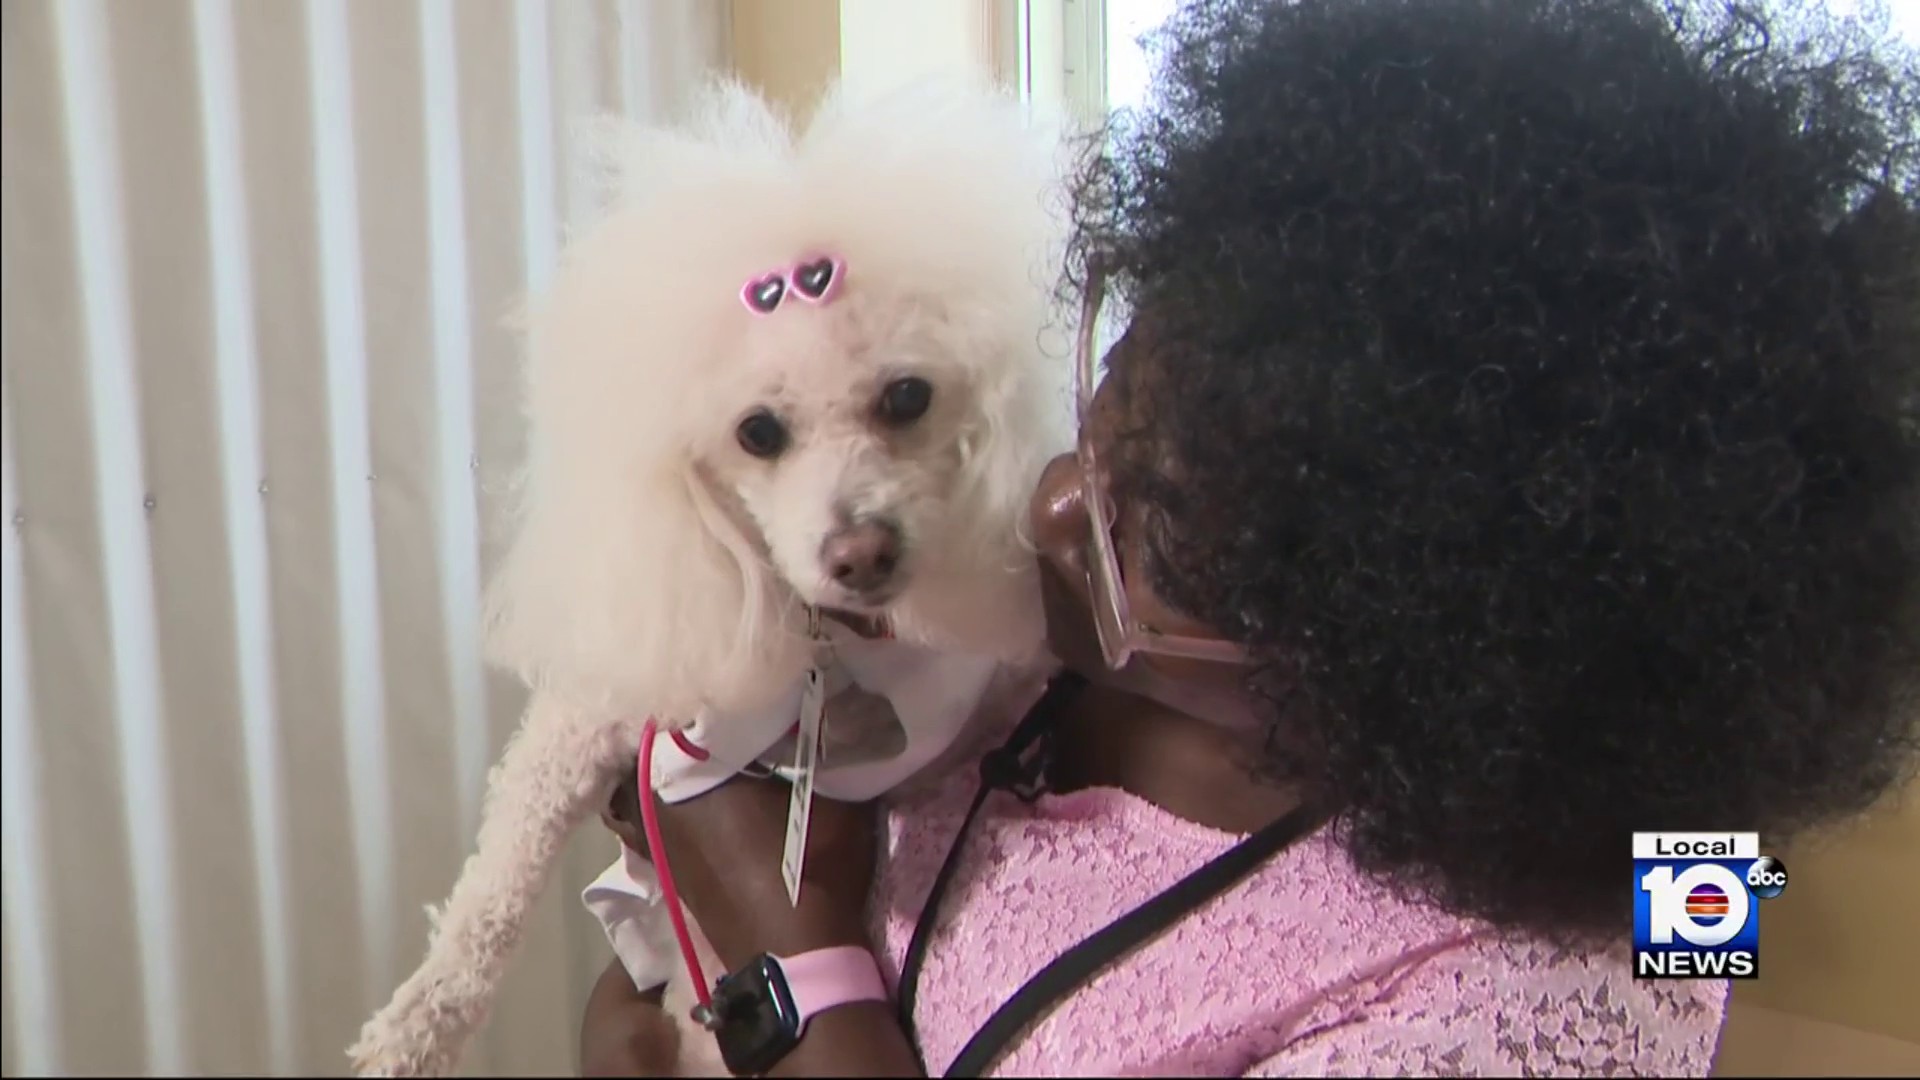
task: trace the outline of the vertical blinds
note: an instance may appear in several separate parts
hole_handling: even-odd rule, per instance
[[[4,710],[0,819],[4,821],[4,1073],[341,1074],[356,1029],[421,956],[425,905],[443,897],[472,841],[487,768],[517,721],[522,691],[478,658],[478,593],[497,542],[499,484],[519,447],[514,341],[503,323],[521,293],[543,281],[586,194],[569,181],[568,122],[594,111],[656,118],[727,54],[728,4],[685,0],[5,0],[0,106],[4,111]],[[571,1073],[580,1004],[607,953],[572,898],[607,854],[604,835],[579,837],[469,1070],[494,1074]]]

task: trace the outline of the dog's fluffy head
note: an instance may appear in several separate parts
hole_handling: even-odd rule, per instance
[[[790,682],[806,662],[804,604],[887,611],[901,637],[1025,662],[1045,647],[1032,556],[1022,534],[1027,497],[1043,463],[1070,439],[1061,330],[1050,301],[1064,217],[1050,206],[1063,163],[1061,133],[986,87],[941,81],[861,98],[836,90],[799,133],[740,84],[722,81],[707,93],[688,124],[663,129],[601,129],[611,184],[605,213],[571,243],[553,285],[530,306],[526,396],[531,434],[513,541],[489,594],[490,654],[535,686],[684,724],[702,708],[751,707]],[[740,295],[748,282],[826,255],[843,263],[829,302],[809,303],[793,289],[772,313],[752,313]],[[829,548],[851,528],[889,540],[878,585],[850,589]]]

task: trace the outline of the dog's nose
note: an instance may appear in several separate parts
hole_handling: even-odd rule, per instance
[[[897,568],[900,560],[901,537],[897,528],[883,521],[869,520],[844,527],[829,535],[822,546],[822,559],[832,579],[840,586],[854,593],[869,593],[879,590],[889,582]]]

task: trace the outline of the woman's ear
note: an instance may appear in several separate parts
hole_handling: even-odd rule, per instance
[[[720,506],[697,467],[656,464],[621,482],[610,476],[602,486],[578,476],[532,491],[521,527],[488,594],[489,658],[513,670],[535,688],[657,719],[668,728],[688,725],[705,709],[749,708],[781,692],[805,668],[805,630],[795,625],[755,549]]]

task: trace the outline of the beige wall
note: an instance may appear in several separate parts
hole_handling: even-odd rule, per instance
[[[745,79],[802,117],[809,111],[827,85],[837,77],[851,84],[884,84],[923,73],[971,68],[997,70],[996,46],[1010,20],[1011,4],[1001,0],[733,0],[731,29],[735,68]]]
[[[1762,939],[1767,976],[1741,987],[1738,1000],[1920,1043],[1920,785],[1861,822],[1798,846],[1783,856],[1790,874],[1789,890],[1762,908]]]
[[[1856,823],[1809,838],[1780,854],[1791,876],[1787,892],[1761,906],[1762,978],[1736,985],[1721,1050],[1722,1075],[1779,1075],[1803,1066],[1816,1074],[1835,1075],[1859,1069],[1877,1075],[1920,1075],[1920,783]]]
[[[800,116],[805,114],[840,71],[840,0],[732,0],[731,44],[735,69],[747,81]]]

